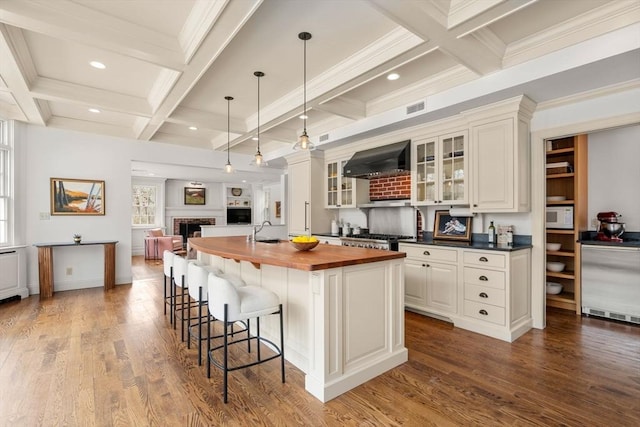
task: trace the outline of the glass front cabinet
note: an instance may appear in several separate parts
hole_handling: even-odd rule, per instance
[[[368,198],[368,189],[369,185],[368,180],[345,177],[341,175],[345,164],[347,163],[348,159],[330,161],[325,163],[325,171],[326,195],[325,206],[328,208],[355,208],[357,204],[366,202]]]
[[[414,205],[455,205],[468,204],[469,199],[466,178],[468,174],[468,131],[462,131],[446,135],[414,140],[412,144],[412,201]]]

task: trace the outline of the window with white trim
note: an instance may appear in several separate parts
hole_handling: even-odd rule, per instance
[[[158,200],[158,196],[159,190],[157,186],[151,185],[144,185],[132,184],[132,225],[136,226],[151,225],[159,225],[160,218],[157,214]]]
[[[0,246],[7,246],[12,244],[13,229],[12,216],[12,180],[13,146],[9,122],[0,119]]]

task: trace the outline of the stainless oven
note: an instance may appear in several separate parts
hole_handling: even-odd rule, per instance
[[[353,234],[340,238],[342,246],[365,248],[398,251],[398,240],[407,239],[411,239],[411,236],[379,234],[362,234],[354,235]]]

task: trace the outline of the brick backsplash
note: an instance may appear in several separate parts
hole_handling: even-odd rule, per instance
[[[371,201],[382,200],[395,200],[410,199],[411,195],[411,176],[409,171],[404,174],[386,177],[372,178],[369,182],[369,195]]]

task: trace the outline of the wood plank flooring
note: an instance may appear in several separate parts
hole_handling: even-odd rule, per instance
[[[549,313],[547,330],[533,330],[511,344],[452,327],[449,323],[406,312],[406,342],[410,361],[323,405],[304,390],[304,373],[286,363],[287,383],[280,383],[278,361],[231,373],[228,404],[222,404],[221,373],[215,369],[207,380],[204,366],[197,366],[197,347],[187,348],[162,312],[162,265],[134,256],[133,285],[122,285],[106,293],[100,288],[55,293],[53,299],[42,301],[36,296],[0,305],[0,426],[242,426],[255,425],[294,426],[500,426],[556,425],[579,426],[640,426],[640,327],[593,318],[580,318],[567,311],[555,310]]]

